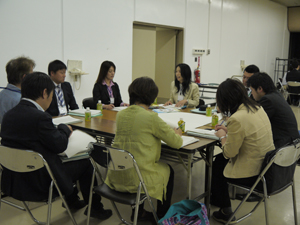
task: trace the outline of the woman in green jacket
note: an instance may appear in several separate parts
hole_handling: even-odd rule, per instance
[[[142,174],[146,186],[150,196],[157,199],[157,214],[159,218],[163,217],[170,206],[173,187],[174,172],[172,168],[167,164],[159,161],[161,153],[161,139],[170,146],[177,149],[181,147],[182,141],[180,129],[172,129],[154,112],[148,110],[149,106],[153,103],[158,93],[158,88],[152,79],[147,77],[142,77],[134,80],[128,89],[131,106],[117,113],[117,127],[113,147],[129,151],[135,158]],[[117,191],[135,193],[139,184],[139,180],[132,167],[132,170],[120,171],[109,171],[105,183]],[[143,205],[140,207],[138,220],[148,220],[152,214],[144,210]]]

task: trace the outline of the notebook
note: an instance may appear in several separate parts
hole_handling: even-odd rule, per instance
[[[215,134],[215,130],[198,129],[189,129],[191,130],[187,130],[186,134],[187,132],[188,135],[200,137],[208,138],[210,139],[219,140],[219,136],[218,138]]]
[[[182,146],[180,147],[184,147],[185,146],[196,142],[200,140],[193,137],[186,136],[182,136],[183,142]],[[161,141],[161,143],[167,145],[165,142]]]

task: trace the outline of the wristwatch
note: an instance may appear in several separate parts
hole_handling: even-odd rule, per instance
[[[223,138],[227,138],[227,135],[220,137],[219,140],[220,142]]]

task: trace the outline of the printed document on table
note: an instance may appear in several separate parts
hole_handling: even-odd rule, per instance
[[[192,137],[186,136],[182,136],[183,142],[182,146],[180,147],[184,147],[185,146],[196,142],[200,140],[199,139]],[[165,142],[161,141],[161,143],[167,145]]]
[[[51,120],[53,120],[53,124],[57,126],[58,125],[62,123],[63,124],[69,124],[81,122],[83,121],[81,119],[77,119],[70,116],[61,116],[63,117],[58,117]]]

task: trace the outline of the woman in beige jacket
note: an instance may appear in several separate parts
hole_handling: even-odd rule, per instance
[[[179,64],[174,68],[176,68],[175,77],[175,81],[172,81],[171,86],[171,90],[170,99],[163,105],[169,105],[176,104],[175,106],[177,107],[181,107],[186,105],[188,107],[195,107],[199,105],[199,88],[197,84],[192,82],[191,79],[191,75],[192,73],[190,68],[187,64],[181,63],[183,64]]]
[[[218,88],[216,97],[219,110],[225,115],[229,117],[227,121],[227,127],[222,125],[216,126],[216,136],[218,136],[222,145],[223,154],[217,155],[213,164],[212,185],[212,194],[211,203],[216,206],[220,207],[220,210],[213,213],[213,219],[225,224],[232,214],[230,198],[229,199],[227,181],[248,186],[252,186],[259,175],[264,158],[266,153],[274,149],[271,126],[269,119],[263,108],[247,96],[247,92],[243,85],[239,80],[227,79]]]

